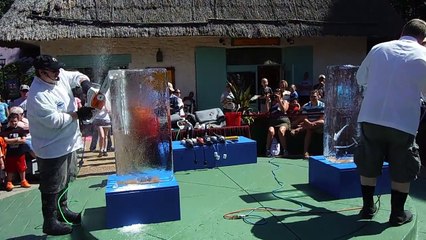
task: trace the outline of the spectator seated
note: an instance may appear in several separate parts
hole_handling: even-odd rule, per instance
[[[254,121],[250,126],[250,132],[251,138],[257,141],[257,151],[260,157],[266,152],[266,130],[268,126],[268,114],[252,114],[251,117],[253,117]],[[304,156],[304,146],[305,132],[301,132],[298,134],[292,135],[289,130],[285,136],[287,143],[287,149],[289,157],[297,157]],[[311,143],[308,148],[308,152],[312,155],[323,155],[323,132],[313,132],[311,139]],[[295,118],[305,115],[309,115],[309,113],[307,114],[289,115],[290,121],[293,122]]]
[[[292,125],[291,135],[296,135],[301,132],[305,132],[304,141],[304,158],[308,159],[310,155],[309,150],[312,139],[312,135],[315,133],[322,134],[324,127],[324,111],[325,105],[323,102],[319,101],[320,95],[318,90],[312,90],[310,96],[311,100],[307,103],[303,105],[302,110],[302,115],[294,115],[298,117],[293,118]]]

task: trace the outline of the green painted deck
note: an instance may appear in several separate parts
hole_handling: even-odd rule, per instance
[[[137,225],[115,229],[105,229],[105,192],[106,176],[80,178],[70,186],[70,208],[76,211],[84,209],[82,226],[74,227],[73,234],[56,237],[43,235],[41,228],[42,223],[40,195],[36,188],[0,200],[0,239],[131,239],[284,239],[417,239],[426,239],[426,208],[424,204],[426,200],[426,178],[421,178],[414,182],[406,208],[412,210],[416,217],[414,221],[400,227],[389,227],[387,222],[390,211],[390,195],[382,195],[379,212],[372,221],[359,220],[357,215],[359,210],[347,210],[360,207],[361,198],[347,199],[333,199],[308,184],[308,162],[303,160],[258,158],[258,163],[204,170],[181,172],[175,173],[180,187],[181,209],[181,220],[156,224]],[[246,220],[256,224],[245,223],[242,219],[234,220],[223,219],[224,214],[241,209],[267,207],[287,210],[285,211],[253,212],[253,217]]]

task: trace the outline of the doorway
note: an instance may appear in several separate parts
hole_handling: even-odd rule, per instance
[[[277,64],[278,65],[264,65],[258,66],[257,70],[258,76],[258,87],[259,91],[262,88],[261,83],[261,79],[263,78],[267,78],[268,80],[269,85],[273,90],[279,87],[279,82],[281,79],[281,65]]]

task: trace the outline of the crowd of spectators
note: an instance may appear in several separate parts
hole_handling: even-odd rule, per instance
[[[324,96],[325,76],[321,74],[319,77],[319,83],[313,86],[309,96],[310,100],[301,106],[299,102],[299,95],[294,84],[289,87],[286,80],[279,81],[279,88],[272,93],[269,91],[268,80],[265,78],[262,79],[262,86],[260,100],[260,109],[262,114],[268,114],[269,120],[266,143],[266,156],[272,156],[274,152],[270,150],[276,146],[271,146],[275,139],[279,143],[280,151],[274,151],[279,155],[285,157],[288,155],[287,144],[285,135],[288,131],[292,136],[304,134],[304,139],[303,156],[306,160],[310,155],[309,151],[313,134],[323,134],[324,120],[324,113],[325,105],[322,99]],[[265,109],[261,106],[265,104]]]
[[[257,100],[259,104],[258,110],[260,116],[267,116],[268,120],[266,143],[266,156],[272,156],[274,151],[274,153],[284,157],[288,156],[287,141],[286,133],[291,136],[303,135],[304,139],[303,157],[307,159],[311,155],[309,153],[313,134],[323,134],[325,105],[323,101],[326,76],[321,73],[318,77],[318,83],[310,87],[308,92],[309,100],[304,102],[300,97],[295,84],[289,85],[286,80],[280,80],[276,89],[273,91],[267,78],[262,78],[259,93],[253,99]],[[180,97],[180,90],[176,89],[169,83],[171,117],[173,126],[173,122],[177,121],[188,114],[180,113],[183,111],[188,112]],[[227,83],[220,97],[221,109],[223,113],[238,111],[239,107],[232,91],[230,83]],[[191,91],[190,96],[183,98],[195,107],[194,95]],[[275,148],[277,142],[280,147],[279,151],[271,150]],[[304,79],[307,79],[308,75],[305,72]]]
[[[26,102],[30,87],[24,84],[20,86],[20,97],[14,100],[6,102],[0,94],[0,120],[1,124],[0,133],[0,189],[4,189],[11,192],[14,188],[15,176],[17,172],[21,181],[20,186],[26,188],[31,187],[26,178],[27,166],[27,160],[36,159],[36,154],[32,151],[31,142],[31,137],[29,129],[30,128],[28,120],[26,117]],[[99,151],[98,157],[108,156],[107,151],[113,151],[111,136],[111,121],[109,115],[110,110],[106,107],[94,116],[93,123],[83,123],[90,126],[92,138],[90,149],[92,151]],[[81,98],[81,91],[78,89],[73,89],[75,100],[75,105],[79,108],[83,107],[84,102]],[[99,150],[95,149],[99,146]]]
[[[21,187],[27,188],[31,187],[26,178],[26,169],[27,171],[26,158],[27,155],[35,159],[35,155],[31,147],[31,137],[29,133],[29,125],[28,120],[26,117],[26,102],[29,89],[29,85],[20,85],[20,97],[8,103],[4,102],[4,100],[0,95],[0,119],[1,123],[0,142],[0,188],[3,188],[8,191],[12,191],[14,188],[13,182],[15,174],[18,173]]]
[[[310,101],[301,106],[298,93],[295,84],[289,86],[286,80],[281,80],[277,89],[272,91],[267,78],[262,79],[259,100],[260,112],[269,114],[269,125],[267,130],[266,155],[271,156],[271,145],[274,139],[279,142],[281,147],[279,154],[286,157],[288,153],[285,135],[287,131],[292,135],[305,134],[304,141],[304,157],[309,158],[309,148],[313,133],[322,134],[324,122],[323,114],[325,105],[321,100],[324,96],[325,75],[320,75],[318,84],[314,85],[310,95]],[[1,126],[0,149],[0,183],[8,192],[14,188],[12,182],[15,172],[19,174],[22,187],[31,187],[25,177],[26,165],[24,156],[36,157],[31,148],[31,137],[29,133],[29,124],[26,118],[26,101],[30,87],[24,84],[20,86],[20,97],[7,103],[0,97],[0,118]],[[106,107],[94,117],[92,139],[90,150],[95,152],[99,142],[99,157],[108,156],[107,151],[113,150],[111,138],[111,120],[109,114],[110,110]],[[197,110],[193,92],[182,99],[180,90],[175,88],[169,83],[170,98],[172,121],[174,116],[180,119],[192,114]],[[221,101],[224,111],[235,111],[236,106],[232,104],[234,96],[227,85],[221,97]],[[79,97],[78,91],[74,90],[76,108],[83,107],[84,102]]]

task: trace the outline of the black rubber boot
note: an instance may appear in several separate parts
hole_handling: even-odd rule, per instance
[[[408,210],[404,210],[404,206],[408,195],[408,193],[405,193],[394,190],[391,190],[391,214],[389,219],[389,223],[393,226],[399,226],[412,221],[413,217],[412,213]]]
[[[361,185],[361,188],[363,200],[363,206],[361,210],[359,216],[360,214],[361,219],[372,219],[376,213],[377,212],[377,208],[374,203],[374,196],[375,186],[373,186]]]
[[[80,225],[81,223],[81,215],[82,214],[73,212],[68,208],[67,203],[67,191],[63,190],[58,194],[58,197],[60,197],[60,211],[58,211],[58,220],[62,222],[66,222],[67,221],[77,225]],[[62,215],[61,213],[62,211]],[[65,216],[65,220],[64,218]]]
[[[43,194],[41,195],[42,199],[42,211],[44,220],[43,225],[43,232],[49,235],[63,235],[70,234],[72,231],[72,227],[69,225],[62,223],[57,220],[57,194]]]

